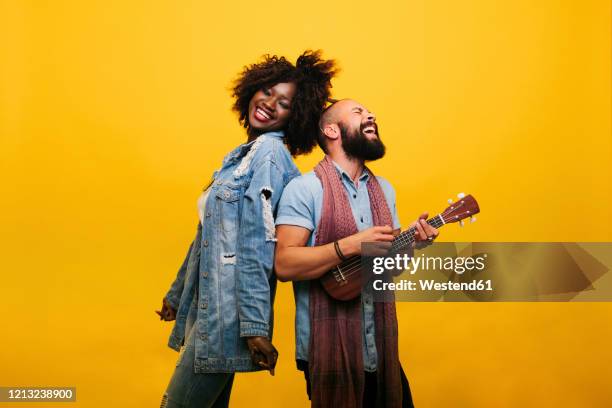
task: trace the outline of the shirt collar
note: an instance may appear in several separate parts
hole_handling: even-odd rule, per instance
[[[340,175],[340,176],[344,178],[351,183],[353,183],[353,181],[351,177],[339,164],[332,160],[333,163]],[[362,172],[358,180],[360,182],[367,182],[367,181],[369,177],[369,173],[366,168],[365,165]]]

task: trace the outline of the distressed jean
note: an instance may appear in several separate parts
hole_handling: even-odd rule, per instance
[[[215,408],[228,407],[234,377],[234,373],[194,373],[195,348],[193,336],[194,330],[191,331],[186,344],[181,350],[175,370],[165,393],[162,399],[161,408]]]

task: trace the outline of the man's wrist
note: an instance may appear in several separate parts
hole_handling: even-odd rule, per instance
[[[341,261],[346,261],[348,258],[345,256],[340,248],[338,241],[334,241],[333,244],[334,245],[334,249],[338,257]]]
[[[343,239],[337,241],[339,249],[343,255],[347,258],[356,255],[358,255],[358,252],[354,250],[353,246],[350,243],[347,238],[343,238]]]

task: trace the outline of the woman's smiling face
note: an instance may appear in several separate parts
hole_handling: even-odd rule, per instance
[[[250,128],[258,133],[261,133],[283,129],[287,123],[291,112],[291,104],[296,91],[296,85],[292,82],[287,83],[278,83],[273,86],[264,88],[256,92],[251,99],[249,105],[249,112],[248,119]]]

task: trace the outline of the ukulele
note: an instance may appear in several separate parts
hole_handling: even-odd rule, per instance
[[[360,254],[349,258],[324,274],[319,279],[325,291],[333,298],[337,300],[345,301],[353,299],[360,295],[363,283],[363,275]],[[453,203],[451,199],[448,200],[450,205],[441,213],[433,217],[429,218],[426,222],[435,228],[439,228],[446,224],[458,222],[463,227],[463,219],[470,217],[472,222],[476,221],[474,215],[480,212],[479,207],[473,196],[460,193],[458,196],[459,200]],[[408,247],[415,241],[416,227],[411,227],[398,235],[392,242],[390,253],[396,252]]]

